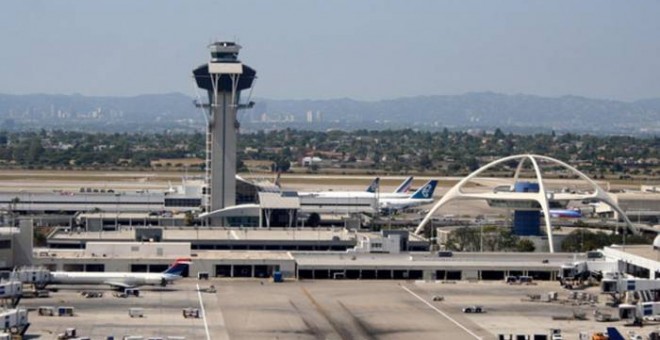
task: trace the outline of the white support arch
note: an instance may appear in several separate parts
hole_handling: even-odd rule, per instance
[[[550,252],[554,252],[552,229],[550,219],[548,194],[545,189],[542,172],[538,165],[537,160],[542,160],[563,167],[587,182],[592,187],[592,192],[588,194],[579,194],[559,193],[553,194],[553,199],[562,200],[581,200],[588,199],[600,201],[609,205],[622,216],[629,229],[635,233],[639,233],[638,229],[633,225],[625,214],[608,194],[596,183],[587,176],[575,168],[559,160],[545,156],[530,154],[523,154],[505,157],[491,162],[475,171],[454,185],[432,208],[415,230],[416,235],[422,232],[437,210],[449,202],[456,200],[487,200],[492,199],[516,201],[534,201],[539,204],[544,214],[544,222],[548,239]],[[463,186],[483,172],[497,165],[513,160],[520,160],[514,175],[514,184],[518,179],[526,161],[530,161],[533,167],[536,179],[539,185],[539,192],[508,192],[468,193],[463,191]]]

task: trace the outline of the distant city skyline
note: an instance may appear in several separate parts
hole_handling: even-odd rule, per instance
[[[660,19],[660,2],[642,1],[633,4],[615,1],[525,1],[521,0],[485,1],[301,1],[154,1],[12,1],[5,1],[0,16],[0,40],[3,44],[0,60],[0,93],[19,94],[41,93],[56,94],[78,93],[91,96],[132,96],[151,93],[180,92],[194,97],[195,92],[191,77],[192,69],[208,60],[207,44],[213,40],[238,40],[243,47],[240,59],[257,70],[259,78],[252,96],[274,99],[316,99],[349,98],[369,101],[421,95],[448,95],[475,92],[521,93],[552,97],[569,95],[629,101],[660,97]]]

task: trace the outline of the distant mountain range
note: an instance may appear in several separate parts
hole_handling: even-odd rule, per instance
[[[656,135],[660,133],[660,98],[641,100],[630,102],[586,98],[577,96],[545,97],[530,95],[509,95],[493,93],[470,93],[461,95],[420,96],[378,101],[360,101],[349,99],[311,100],[285,100],[255,99],[257,103],[253,109],[239,114],[243,130],[282,128],[290,127],[304,129],[386,129],[401,128],[438,129],[500,128],[504,130],[523,132],[547,131],[634,134]],[[0,95],[0,129],[37,129],[44,128],[110,131],[157,131],[161,130],[202,131],[205,120],[200,110],[194,107],[192,97],[176,93],[128,97],[90,97],[79,95]]]

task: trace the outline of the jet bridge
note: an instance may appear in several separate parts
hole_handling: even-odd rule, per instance
[[[15,308],[18,304],[23,294],[22,287],[22,283],[19,281],[12,280],[14,281],[0,281],[0,307],[11,308]]]
[[[4,323],[0,324],[0,331],[2,331],[14,335],[24,335],[28,328],[30,324],[28,321],[28,310],[24,308],[20,308],[16,309],[12,309],[0,310],[0,320],[4,320]]]
[[[650,279],[645,279],[625,277],[618,275],[612,278],[606,278],[602,280],[600,285],[601,293],[611,295],[615,303],[639,301],[640,302],[652,302],[658,300],[660,297],[660,280]]]
[[[569,280],[585,280],[590,277],[594,277],[600,279],[604,277],[606,273],[617,273],[622,271],[620,267],[619,261],[577,261],[572,263],[561,265],[560,278],[562,281]]]
[[[643,291],[651,291],[656,290],[660,291],[660,280],[648,279],[630,278],[616,277],[618,278],[606,279],[601,280],[601,293],[619,293]]]
[[[42,289],[50,282],[51,278],[51,273],[47,268],[43,267],[26,266],[15,269],[10,275],[10,280],[20,282],[24,284],[32,284],[38,289]]]

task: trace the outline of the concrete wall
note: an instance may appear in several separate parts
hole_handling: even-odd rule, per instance
[[[191,269],[191,276],[199,272],[208,272],[211,276],[228,277],[241,277],[240,269],[249,268],[250,275],[245,277],[262,277],[255,274],[257,267],[268,267],[273,271],[279,270],[282,273],[283,277],[290,278],[296,278],[295,261],[291,260],[245,260],[227,259],[225,260],[195,260]],[[217,266],[223,266],[229,271],[228,274],[221,275],[217,270]]]
[[[33,220],[21,220],[18,227],[5,228],[0,236],[3,246],[0,250],[0,268],[12,268],[16,266],[32,265],[33,239]]]
[[[4,235],[0,236],[0,241],[6,242],[5,241],[11,242],[10,243],[10,247],[5,249],[0,249],[0,268],[9,268],[13,267],[14,260],[13,257],[13,239],[11,236],[7,235]]]
[[[31,265],[33,261],[33,235],[34,225],[32,220],[21,220],[19,223],[20,232],[14,236],[13,246],[14,266],[20,266]]]
[[[297,275],[299,279],[321,279],[388,280],[401,280],[448,281],[465,280],[504,281],[507,276],[529,276],[538,281],[553,281],[557,279],[558,275],[558,270],[549,269],[535,270],[531,270],[524,268],[506,270],[502,269],[471,269],[449,268],[435,268],[429,269],[415,268],[403,269],[366,267],[364,268],[356,268],[346,269],[342,268],[328,269],[315,269],[311,268],[299,269]]]
[[[231,92],[219,92],[214,95],[217,96],[217,105],[212,107],[212,124],[213,144],[211,150],[212,154],[211,161],[211,207],[210,211],[214,211],[236,205],[236,181],[235,177],[236,169],[236,156],[237,132],[235,127],[237,108],[233,105],[234,99]],[[219,218],[211,218],[211,225],[219,225],[223,220]]]

